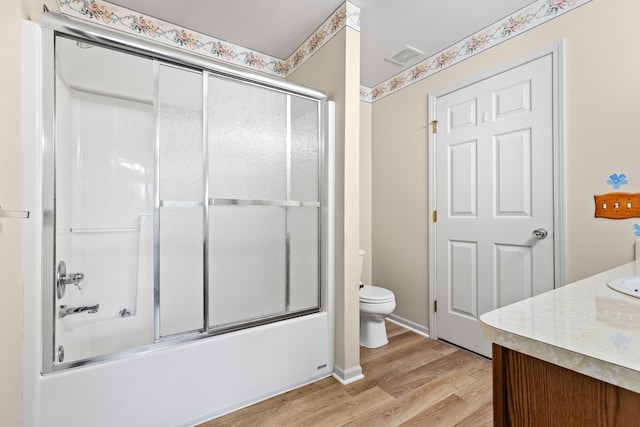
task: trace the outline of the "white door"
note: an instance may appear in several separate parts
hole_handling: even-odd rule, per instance
[[[548,55],[440,97],[436,99],[438,127],[436,138],[436,203],[437,209],[436,238],[436,258],[437,336],[442,339],[486,356],[491,357],[491,343],[484,338],[479,327],[479,318],[483,313],[554,288],[553,223],[553,140],[552,58]]]

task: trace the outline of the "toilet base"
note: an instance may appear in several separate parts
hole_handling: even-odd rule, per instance
[[[360,322],[360,345],[369,348],[377,348],[386,345],[388,341],[385,322],[383,316],[371,316],[361,315]]]

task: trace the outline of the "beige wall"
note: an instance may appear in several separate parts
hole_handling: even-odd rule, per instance
[[[371,257],[372,249],[371,241],[372,227],[371,219],[372,217],[371,207],[372,203],[371,160],[371,145],[372,133],[371,120],[372,104],[365,102],[360,102],[360,219],[360,248],[366,251],[361,280],[367,284],[372,284],[372,279],[371,275],[372,269]]]
[[[325,92],[329,99],[336,102],[335,197],[336,216],[335,293],[336,324],[335,333],[335,362],[337,369],[346,372],[359,369],[359,301],[358,297],[359,199],[359,78],[360,33],[347,27],[334,37],[290,76],[288,80]]]
[[[428,324],[427,300],[427,248],[428,244],[427,227],[428,187],[427,176],[427,109],[426,94],[411,87],[373,104],[372,117],[372,243],[373,283],[392,290],[396,297],[395,315],[424,326]]]
[[[22,412],[21,390],[22,386],[21,368],[22,344],[22,290],[21,257],[21,219],[0,219],[0,288],[2,292],[3,307],[0,311],[0,328],[3,344],[0,353],[0,426],[17,426],[21,424]],[[11,0],[0,9],[0,26],[8,36],[0,38],[0,48],[3,58],[3,65],[0,69],[0,151],[0,206],[6,209],[22,209],[21,130],[20,126],[21,118],[21,20],[22,16],[21,1]]]
[[[372,112],[373,228],[373,282],[394,290],[397,300],[396,315],[428,327],[428,254],[427,109],[427,95],[460,81],[564,40],[565,76],[565,141],[566,283],[632,260],[634,239],[632,225],[640,222],[640,218],[620,221],[595,219],[593,195],[615,191],[605,183],[611,173],[626,173],[630,182],[618,191],[640,192],[640,147],[637,124],[640,116],[640,58],[635,49],[640,32],[636,17],[640,15],[640,3],[635,0],[613,0],[605,2],[596,0],[374,103]]]

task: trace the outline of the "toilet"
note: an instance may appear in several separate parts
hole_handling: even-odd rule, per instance
[[[388,341],[384,319],[393,312],[396,306],[394,293],[389,290],[384,288],[371,285],[364,285],[360,282],[359,304],[360,310],[360,345],[370,348],[376,348],[386,345]],[[362,276],[362,270],[364,258],[366,252],[360,249],[359,254],[360,271]]]

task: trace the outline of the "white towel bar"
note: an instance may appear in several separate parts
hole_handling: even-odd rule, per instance
[[[25,219],[29,218],[31,212],[27,211],[11,210],[3,210],[1,206],[0,207],[0,218],[14,218]]]

